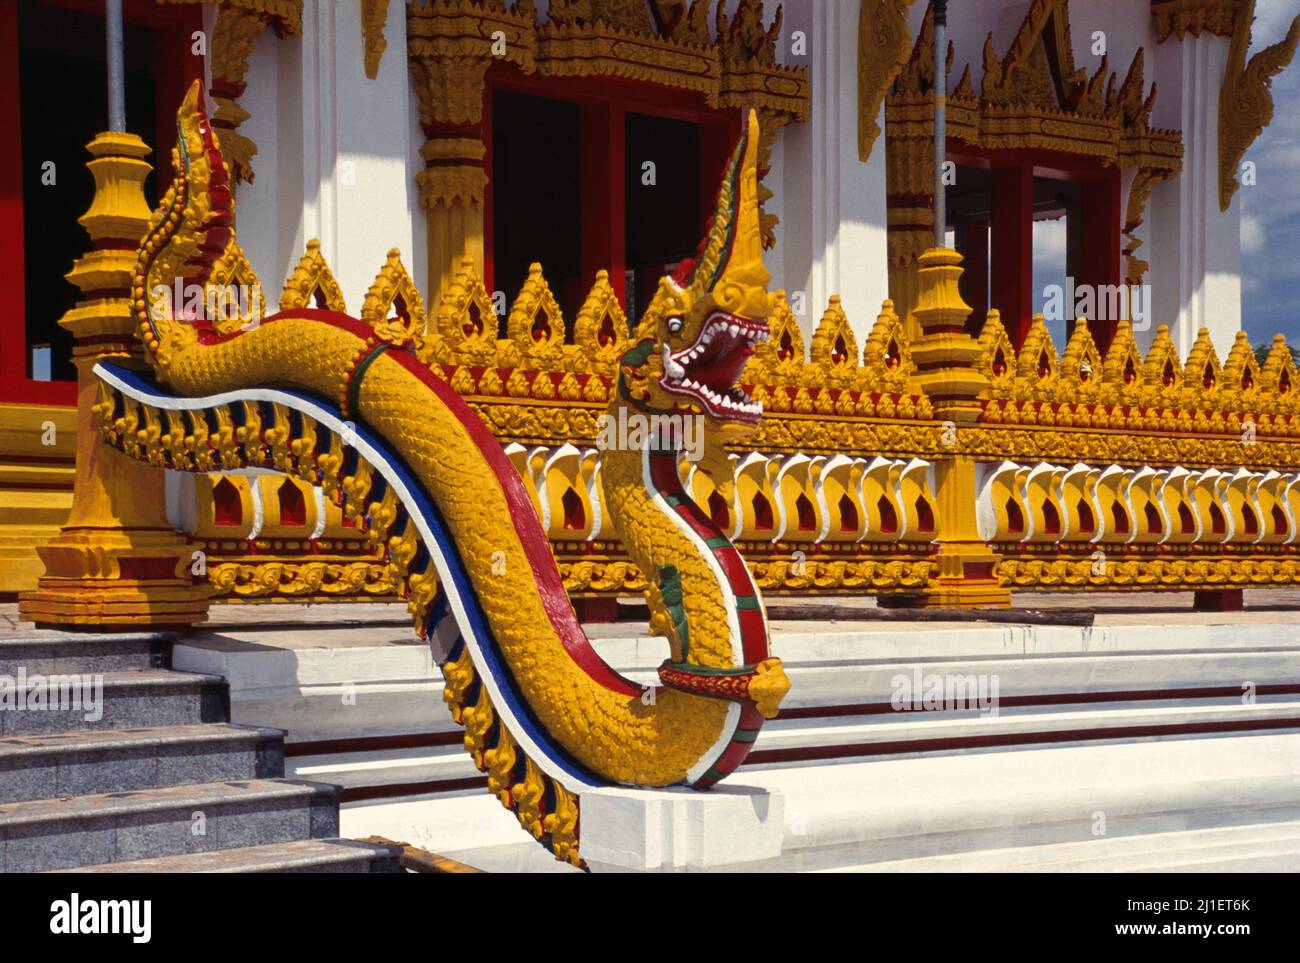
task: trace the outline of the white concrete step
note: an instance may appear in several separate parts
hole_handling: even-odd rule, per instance
[[[795,709],[816,706],[890,703],[901,677],[910,680],[918,666],[923,676],[972,678],[996,685],[1001,699],[1031,696],[1107,693],[1145,694],[1171,690],[1220,690],[1240,694],[1248,687],[1300,686],[1300,652],[1287,648],[1259,649],[1199,650],[1192,652],[1131,653],[1104,652],[1066,655],[996,656],[950,660],[877,661],[862,653],[857,659],[801,658],[792,653],[782,657],[793,687],[782,709]]]
[[[1281,868],[1291,865],[1297,845],[1288,826],[1300,820],[1300,732],[1277,732],[1133,742],[1105,742],[892,757],[741,770],[727,785],[758,787],[784,795],[786,833],[779,862],[745,867],[752,870],[905,869],[929,866],[926,860],[950,859],[935,869],[980,868],[1009,868],[1018,859],[1027,870],[1068,869],[1094,858],[1096,871],[1148,868]],[[344,805],[340,819],[341,832],[353,836],[380,834],[402,838],[479,868],[497,871],[557,870],[538,846],[520,838],[512,818],[486,792],[474,791]],[[1160,857],[1163,842],[1171,845],[1167,858]]]
[[[833,868],[825,871],[846,872],[1166,872],[1191,871],[1244,872],[1300,870],[1300,819],[1270,823],[1221,827],[1053,844],[943,854],[909,859],[887,860]]]
[[[404,748],[292,757],[286,760],[286,772],[294,778],[325,782],[351,788],[452,781],[481,776],[461,744],[449,746]]]
[[[816,864],[849,865],[981,849],[1092,840],[1100,827],[1108,837],[1271,822],[1300,816],[1300,733],[1286,732],[1138,742],[1109,742],[906,757],[884,757],[863,761],[742,771],[736,781],[785,795],[786,855],[805,853],[804,868],[818,868]]]
[[[908,744],[915,744],[914,752],[956,752],[964,747],[1022,741],[1025,745],[1047,743],[1082,743],[1100,738],[1132,740],[1166,738],[1197,734],[1186,730],[1202,727],[1244,727],[1300,729],[1300,698],[1265,696],[1248,705],[1237,699],[1166,700],[1007,707],[989,715],[976,710],[952,711],[913,711],[814,718],[777,719],[765,723],[748,766],[752,768],[773,753],[808,753],[823,749],[827,757],[908,752]]]
[[[1191,689],[1300,684],[1300,619],[1263,624],[1205,621],[1230,617],[1197,613],[1198,622],[1152,625],[1069,627],[951,623],[778,623],[773,630],[773,650],[782,657],[793,684],[786,708],[889,702],[895,677],[919,662],[927,673],[997,676],[1001,696]],[[331,627],[328,633],[255,627],[197,636],[176,646],[172,658],[176,669],[222,675],[230,681],[231,722],[285,728],[288,744],[370,736],[451,731],[454,727],[441,698],[443,683],[428,650],[401,625],[383,624],[368,630],[365,626]],[[634,625],[591,626],[597,650],[615,668],[637,681],[655,681],[657,665],[667,656],[667,644]]]
[[[1019,741],[1025,744],[1079,744],[1108,736],[1122,740],[1181,738],[1191,734],[1173,727],[1258,727],[1261,731],[1294,721],[1300,731],[1300,698],[1267,696],[1248,706],[1237,699],[1165,700],[1057,706],[1028,706],[1003,709],[995,716],[976,712],[909,712],[799,719],[779,719],[766,722],[743,773],[750,769],[808,765],[811,760],[922,753],[952,753],[971,748]],[[286,773],[293,778],[332,783],[347,789],[452,782],[481,776],[460,744],[442,746],[331,753],[287,758]],[[797,756],[792,762],[774,758],[774,754]]]

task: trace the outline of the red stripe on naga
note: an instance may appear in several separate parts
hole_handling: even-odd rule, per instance
[[[681,500],[675,510],[703,540],[726,537],[683,489],[677,470],[677,454],[651,454],[650,463],[652,484],[662,495],[677,495]],[[741,598],[752,597],[758,599],[759,593],[739,552],[729,541],[726,547],[711,549],[734,595]],[[759,619],[739,617],[743,663],[754,664],[770,656],[766,620],[760,614]],[[739,610],[742,616],[746,610]]]

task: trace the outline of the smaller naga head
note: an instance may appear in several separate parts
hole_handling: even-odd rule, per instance
[[[634,333],[633,346],[620,361],[619,395],[623,402],[652,413],[703,414],[707,433],[715,441],[732,440],[755,427],[763,411],[736,382],[756,344],[768,340],[771,299],[767,289],[770,276],[763,264],[757,179],[759,128],[756,112],[750,112],[747,126],[728,163],[709,228],[696,258],[683,263],[671,277],[664,277]]]

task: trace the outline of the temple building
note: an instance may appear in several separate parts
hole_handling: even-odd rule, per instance
[[[764,122],[764,228],[774,288],[785,291],[797,344],[777,339],[782,365],[807,348],[859,363],[887,298],[905,339],[916,339],[917,258],[933,237],[933,16],[928,4],[903,0],[763,3],[756,0],[357,2],[126,0],[126,86],[128,123],[150,149],[146,196],[154,204],[169,178],[173,110],[187,82],[201,77],[235,179],[239,238],[249,277],[301,280],[318,305],[373,311],[385,283],[402,292],[386,308],[410,322],[433,325],[449,292],[468,278],[486,295],[473,335],[508,339],[520,297],[546,305],[530,315],[534,341],[579,350],[583,323],[595,323],[602,346],[612,335],[582,311],[594,289],[609,289],[621,321],[643,309],[660,275],[691,255],[743,108],[757,107]],[[964,259],[965,328],[978,338],[995,309],[1012,352],[1022,349],[1040,312],[1061,351],[1081,316],[1102,356],[1123,319],[1144,356],[1164,325],[1174,353],[1185,359],[1205,328],[1213,353],[1226,359],[1241,325],[1240,214],[1235,195],[1247,148],[1272,114],[1265,78],[1245,69],[1251,17],[1244,2],[954,2],[949,5],[945,231]],[[33,552],[67,517],[72,479],[73,334],[58,322],[79,297],[63,276],[87,247],[76,221],[91,205],[84,147],[103,125],[102,104],[75,92],[99,84],[104,68],[99,0],[5,0],[3,113],[10,122],[0,235],[12,281],[4,286],[4,481],[0,521],[0,592],[31,589],[42,569]],[[216,479],[174,504],[169,517],[228,546],[250,534],[241,519],[257,503],[263,537],[329,534],[340,565],[362,549],[304,490]],[[1035,225],[1064,225],[1065,252],[1056,293],[1034,289]],[[561,537],[588,528],[571,504]],[[269,312],[277,293],[258,292]]]
[[[566,867],[774,866],[797,850],[804,868],[866,866],[857,832],[906,837],[907,791],[866,830],[854,802],[877,777],[859,758],[901,754],[898,786],[971,784],[967,749],[1069,743],[1040,770],[1014,751],[989,763],[1008,785],[1071,787],[1113,763],[1089,742],[1134,738],[1109,804],[1147,827],[1162,798],[1143,773],[1193,774],[1192,748],[1150,749],[1163,736],[1245,733],[1204,749],[1223,758],[1223,787],[1168,788],[1188,826],[1237,805],[1226,779],[1258,779],[1281,812],[1300,795],[1268,762],[1300,732],[1291,629],[1249,621],[1254,600],[1300,587],[1300,373],[1284,337],[1257,347],[1242,329],[1242,192],[1256,181],[1250,148],[1274,117],[1271,83],[1300,46],[1300,15],[1281,36],[1254,36],[1255,0],[108,0],[26,0],[0,0],[0,565],[0,601],[36,633],[178,633],[169,667],[228,681],[227,722],[287,729],[290,774],[343,784],[344,835],[403,836],[517,869],[537,862],[491,835],[525,829]],[[770,811],[732,801],[735,830],[686,853],[649,844],[627,865],[604,827],[626,825],[620,785],[709,787],[742,766],[767,767]],[[872,728],[899,694],[894,668],[947,660],[962,677],[1002,679],[1012,708],[1050,709],[977,727],[971,715]],[[551,687],[515,672],[495,565],[509,560],[520,612],[542,613],[577,682]],[[657,412],[661,395],[717,432],[707,453],[627,443],[644,461],[622,465],[604,436],[617,412]],[[665,693],[721,733],[690,758],[636,758],[627,745],[677,746],[628,707],[641,688]],[[1173,604],[1192,659],[1144,621],[1093,622],[1095,606],[1150,605]],[[926,809],[926,833],[999,831],[993,796],[957,815]],[[797,628],[802,605],[832,620],[914,614],[900,634]],[[1066,826],[1043,846],[1074,840],[1083,804],[1064,795],[1023,818]],[[656,557],[636,498],[653,505],[688,559]],[[694,665],[719,610],[735,665]],[[449,489],[462,469],[482,491],[483,518]],[[229,384],[186,350],[229,348]],[[925,630],[930,608],[991,623]],[[671,791],[660,802],[684,827],[698,816]],[[682,601],[715,577],[721,603]],[[366,718],[335,711],[362,687]],[[483,786],[507,810],[482,821]],[[396,642],[412,621],[429,650]],[[574,733],[607,730],[611,745],[593,747]],[[1248,684],[1276,703],[1233,701]],[[1203,611],[1246,620],[1198,627]],[[763,600],[789,622],[769,632]],[[898,860],[930,858],[909,842]]]

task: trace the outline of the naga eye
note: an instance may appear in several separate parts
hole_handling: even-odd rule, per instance
[[[684,320],[680,317],[670,317],[667,322],[668,330],[672,333],[679,333],[682,329],[684,325]]]

